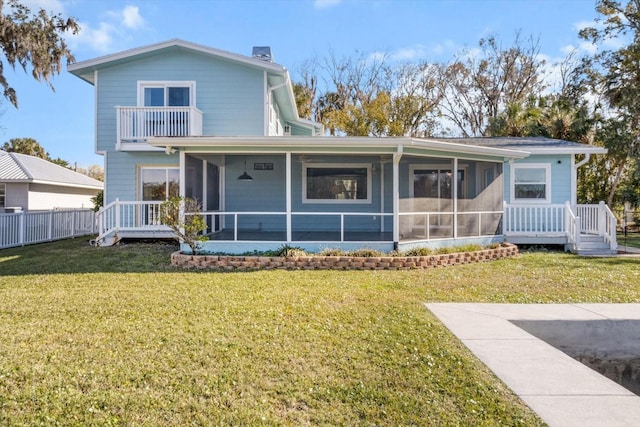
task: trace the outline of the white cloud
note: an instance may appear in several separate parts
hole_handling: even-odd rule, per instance
[[[419,44],[412,46],[403,48],[396,50],[391,53],[391,59],[395,61],[408,61],[425,57],[426,50],[424,46]]]
[[[81,29],[77,35],[68,35],[68,39],[72,47],[79,45],[88,45],[93,50],[100,52],[107,52],[111,50],[111,46],[113,39],[113,35],[117,33],[117,29],[112,25],[106,22],[101,22],[98,28],[93,28],[88,24],[80,23]]]
[[[602,28],[602,24],[593,20],[589,21],[580,21],[573,24],[574,28],[578,31],[579,31],[585,28]]]
[[[136,29],[144,27],[145,22],[139,12],[139,8],[136,6],[132,6],[128,5],[123,9],[122,14],[123,18],[123,22],[126,27],[130,29]]]
[[[97,27],[90,23],[84,22],[79,23],[81,28],[80,32],[74,36],[69,35],[68,39],[72,47],[80,45],[88,46],[93,50],[103,53],[108,52],[113,50],[113,45],[114,40],[125,37],[133,30],[144,28],[145,22],[137,6],[128,5],[120,10],[112,10],[105,13],[103,18],[97,25]]]
[[[319,9],[324,9],[336,6],[342,2],[342,0],[314,0],[314,8]]]

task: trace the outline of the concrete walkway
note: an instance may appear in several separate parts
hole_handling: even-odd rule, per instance
[[[511,320],[561,320],[568,321],[640,319],[640,304],[496,304],[428,303],[427,307],[487,366],[550,426],[574,427],[628,427],[640,425],[640,397],[631,392],[513,324]]]
[[[618,245],[618,251],[620,256],[620,254],[624,255],[627,254],[636,255],[640,255],[640,248],[637,248],[628,246],[624,246]]]

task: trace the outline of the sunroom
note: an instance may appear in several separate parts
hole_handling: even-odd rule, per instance
[[[526,157],[526,153],[519,151],[468,146],[438,141],[407,138],[331,138],[289,137],[232,138],[216,137],[164,138],[151,138],[149,144],[180,152],[180,194],[200,201],[208,227],[201,251],[211,253],[239,253],[275,249],[283,245],[299,246],[308,251],[319,251],[326,248],[357,249],[365,247],[383,251],[402,250],[417,246],[441,247],[471,243],[485,244],[502,241],[503,185],[503,161]]]

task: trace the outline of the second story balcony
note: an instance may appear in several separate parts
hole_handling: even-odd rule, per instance
[[[146,144],[147,138],[157,136],[173,136],[177,137],[202,135],[202,112],[194,107],[127,107],[117,106],[116,110],[117,114],[117,149],[123,149],[122,144]]]

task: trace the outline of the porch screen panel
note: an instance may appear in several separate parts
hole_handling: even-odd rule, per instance
[[[400,219],[400,235],[403,240],[427,240],[453,237],[453,189],[454,181],[452,172],[453,164],[452,160],[425,158],[409,159],[409,198],[401,200],[400,207],[401,214]]]
[[[185,196],[197,200],[202,203],[203,201],[203,161],[193,156],[187,155],[185,159],[186,168],[185,175]]]
[[[456,204],[457,208],[457,237],[483,236],[501,234],[500,228],[503,206],[503,186],[502,163],[461,160],[458,163],[458,188]]]

